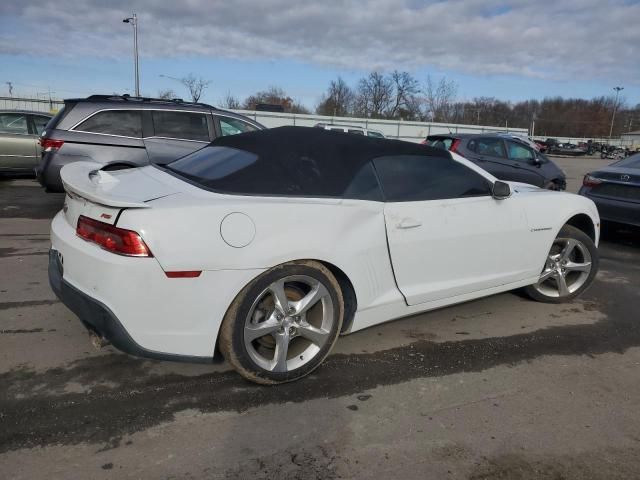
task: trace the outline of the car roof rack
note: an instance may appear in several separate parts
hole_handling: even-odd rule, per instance
[[[80,102],[86,101],[127,102],[149,104],[174,105],[203,107],[215,110],[219,109],[206,103],[194,102],[188,102],[178,98],[170,99],[166,99],[132,96],[128,94],[119,95],[115,94],[109,95],[94,94],[84,98],[70,99],[66,101]]]

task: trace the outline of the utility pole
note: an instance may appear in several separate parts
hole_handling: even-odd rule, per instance
[[[614,122],[617,107],[619,95],[619,92],[623,90],[625,88],[617,86],[613,88],[616,92],[616,94],[612,116],[611,123],[610,127],[609,140],[611,140]]]
[[[138,49],[138,34],[137,36],[138,28],[138,24],[136,12],[132,14],[134,16],[123,19],[123,23],[128,23],[132,24],[133,28],[134,36],[134,59],[135,81],[135,95],[139,97],[140,96],[139,81],[139,72]]]

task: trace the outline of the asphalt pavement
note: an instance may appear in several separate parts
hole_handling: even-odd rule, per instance
[[[91,479],[95,478],[214,479],[454,478],[475,479],[631,479],[640,477],[640,248],[640,231],[607,225],[600,248],[601,270],[586,295],[569,304],[551,305],[532,302],[514,291],[388,323],[341,338],[324,365],[302,381],[275,387],[256,386],[243,380],[226,365],[195,365],[135,359],[108,347],[95,351],[78,319],[58,302],[49,288],[46,274],[49,221],[62,204],[62,195],[45,194],[31,179],[0,180],[0,479]],[[554,158],[567,173],[569,190],[576,191],[585,172],[607,163],[597,158]]]

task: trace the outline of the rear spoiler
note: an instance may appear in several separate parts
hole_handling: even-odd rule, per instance
[[[65,165],[61,170],[61,178],[65,191],[79,196],[92,202],[110,207],[123,208],[150,208],[149,204],[142,202],[138,199],[133,198],[136,192],[132,192],[132,197],[121,192],[111,192],[118,184],[120,180],[108,172],[100,170],[104,165],[94,162],[80,161]]]

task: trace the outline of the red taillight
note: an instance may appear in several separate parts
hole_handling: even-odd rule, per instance
[[[457,149],[461,141],[460,139],[455,139],[452,143],[449,149],[450,151],[455,153],[459,153]]]
[[[195,278],[200,276],[202,272],[203,271],[197,270],[199,271],[166,271],[165,274],[168,278]]]
[[[52,152],[56,151],[62,147],[65,141],[56,139],[46,138],[40,138],[40,144],[45,152]]]
[[[152,254],[138,233],[110,225],[81,215],[78,220],[76,232],[78,236],[86,240],[97,244],[104,249],[121,255],[145,257],[152,257]]]
[[[602,183],[602,180],[592,176],[591,174],[588,174],[584,176],[583,181],[583,186],[587,187],[591,187],[596,186]]]

